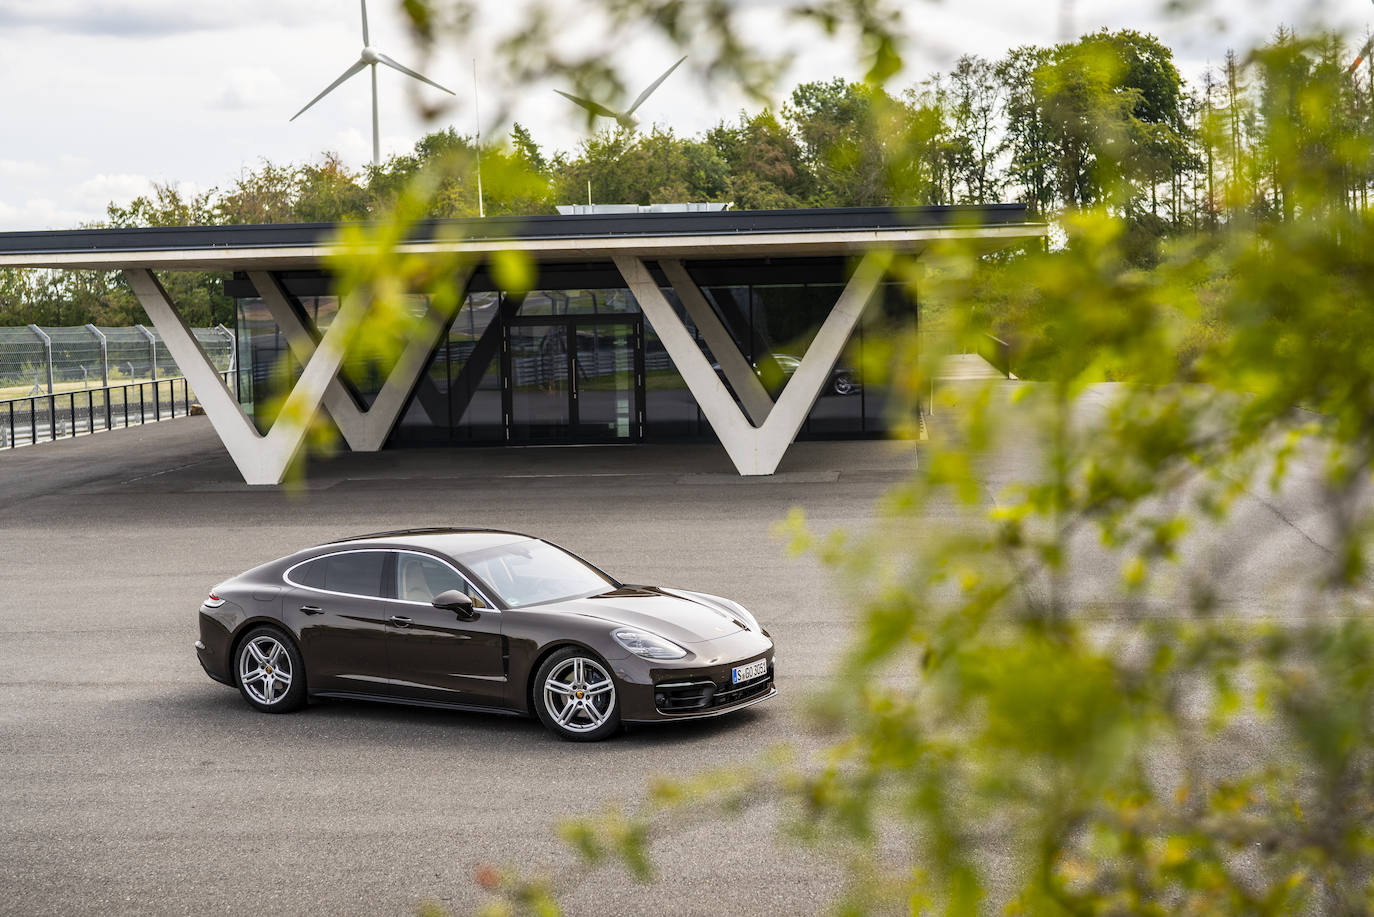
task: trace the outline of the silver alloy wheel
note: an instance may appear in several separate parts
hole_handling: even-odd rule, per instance
[[[600,664],[588,658],[578,656],[565,660],[550,672],[544,683],[543,697],[546,710],[558,726],[571,732],[582,733],[594,731],[606,723],[615,707],[615,689],[611,677]]]
[[[833,389],[836,394],[843,395],[848,395],[856,390],[856,386],[852,379],[847,375],[842,374],[835,378],[833,384]]]
[[[290,654],[279,640],[264,633],[248,641],[241,652],[239,666],[240,683],[247,694],[258,703],[269,706],[281,700],[290,689],[292,678]]]

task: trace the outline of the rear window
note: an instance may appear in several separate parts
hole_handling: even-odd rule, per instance
[[[290,580],[299,585],[335,592],[370,597],[382,597],[382,576],[386,553],[379,551],[358,551],[331,555],[310,561],[295,568],[290,574]]]

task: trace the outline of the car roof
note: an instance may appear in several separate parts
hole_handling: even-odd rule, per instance
[[[429,550],[458,559],[467,554],[506,544],[535,540],[532,536],[504,530],[471,528],[432,527],[400,530],[359,535],[323,544],[317,547],[360,546],[414,547]]]

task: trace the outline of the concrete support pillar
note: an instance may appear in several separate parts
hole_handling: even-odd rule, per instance
[[[829,378],[837,359],[885,274],[887,259],[883,254],[869,253],[862,258],[783,392],[760,427],[751,426],[640,258],[632,255],[615,255],[615,263],[738,471],[743,475],[772,475]]]
[[[323,403],[351,450],[358,452],[380,451],[417,386],[429,380],[420,379],[441,338],[455,315],[446,314],[431,305],[414,330],[410,338],[370,409],[361,409],[341,380],[332,378],[325,391]],[[249,278],[281,331],[293,356],[304,365],[311,360],[316,350],[315,337],[291,302],[289,295],[274,275],[265,271],[248,271]],[[446,412],[431,413],[432,404],[426,411],[435,423],[446,422]]]
[[[345,299],[331,327],[313,352],[269,434],[263,436],[254,427],[152,272],[145,269],[125,270],[129,284],[160,334],[171,355],[185,375],[229,453],[248,484],[278,484],[298,452],[330,382],[336,377],[344,358],[346,344],[361,322],[368,304],[360,298]]]
[[[721,369],[754,425],[761,426],[775,405],[754,370],[681,262],[677,260],[659,260],[660,266],[693,322],[700,331]]]

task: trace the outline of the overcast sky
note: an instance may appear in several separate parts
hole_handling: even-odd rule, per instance
[[[0,0],[0,92],[6,96],[0,133],[0,231],[63,228],[103,218],[107,201],[127,202],[156,181],[178,183],[191,190],[223,186],[264,158],[281,163],[310,161],[329,149],[355,167],[370,159],[370,98],[366,72],[357,76],[292,124],[287,119],[355,60],[362,44],[357,0],[236,0],[228,4],[178,0]],[[1069,21],[1075,34],[1103,27],[1149,30],[1174,49],[1181,72],[1189,79],[1221,60],[1228,46],[1246,47],[1281,23],[1301,25],[1320,17],[1360,44],[1374,18],[1370,0],[1215,0],[1202,11],[1167,14],[1159,1],[1075,0]],[[1065,0],[905,0],[907,27],[917,37],[905,81],[946,67],[963,52],[995,57],[1014,45],[1056,42],[1064,29]],[[427,122],[419,115],[406,77],[383,68],[379,73],[383,155],[405,151],[428,130],[452,123],[464,134],[473,131],[473,58],[483,67],[482,33],[450,45],[426,67],[429,76],[457,91],[456,99],[423,87],[425,101],[453,103],[440,120]],[[688,61],[641,109],[641,117],[691,135],[735,114],[748,102],[728,86],[709,85]],[[484,116],[506,105],[546,148],[571,149],[582,138],[586,122],[547,86],[507,87],[488,77],[479,84]],[[369,10],[373,45],[408,66],[420,64],[394,1],[374,0]],[[812,46],[799,60],[786,83],[857,74],[843,46]],[[661,72],[666,56],[661,45],[631,37],[617,62],[635,90]],[[490,1],[491,9],[508,9],[520,0]]]

